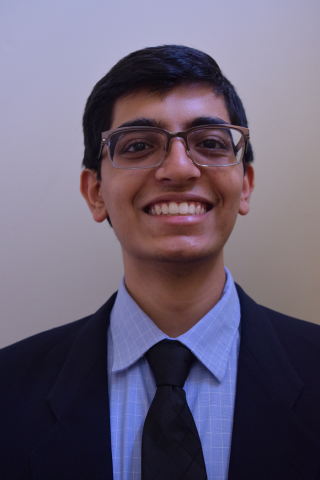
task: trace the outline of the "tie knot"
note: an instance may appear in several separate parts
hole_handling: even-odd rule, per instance
[[[178,386],[182,388],[189,373],[191,365],[195,357],[189,349],[178,341],[168,340],[164,340],[151,347],[146,354],[147,359],[154,376],[157,387],[165,385]]]

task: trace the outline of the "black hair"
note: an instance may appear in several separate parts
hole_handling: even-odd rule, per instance
[[[119,61],[94,87],[87,101],[83,117],[84,144],[85,148],[83,162],[83,166],[97,171],[100,177],[100,167],[98,158],[101,141],[101,132],[109,130],[112,123],[113,108],[116,100],[143,88],[162,95],[168,92],[174,87],[184,84],[207,84],[212,86],[214,92],[224,98],[232,125],[248,127],[247,119],[243,105],[234,87],[222,73],[216,61],[205,53],[189,47],[177,45],[165,45],[156,47],[150,47],[131,53]],[[243,160],[244,170],[253,160],[253,152],[250,142]]]

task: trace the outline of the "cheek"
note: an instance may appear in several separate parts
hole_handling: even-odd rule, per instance
[[[108,161],[102,164],[101,172],[102,180],[101,184],[102,194],[108,213],[112,216],[120,213],[129,217],[133,214],[133,211],[136,205],[141,203],[141,198],[147,184],[149,189],[153,187],[150,185],[152,173],[152,169],[143,171],[141,170],[135,170],[115,169]]]
[[[233,209],[239,207],[240,201],[243,185],[243,173],[241,169],[235,168],[232,170],[226,167],[225,169],[220,168],[220,170],[213,172],[214,174],[211,178],[211,185],[213,192],[216,192],[220,205],[229,209]]]
[[[132,187],[134,187],[134,183],[127,178],[127,175],[119,175],[119,174],[128,172],[117,171],[108,175],[104,175],[101,190],[101,192],[106,209],[109,216],[115,233],[120,242],[124,236],[130,236],[130,232],[133,228],[132,225],[135,213],[134,206],[134,201],[136,193]]]

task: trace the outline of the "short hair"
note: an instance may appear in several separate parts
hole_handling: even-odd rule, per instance
[[[94,87],[87,101],[83,115],[84,151],[83,166],[97,171],[100,178],[100,167],[98,158],[101,142],[101,132],[109,130],[112,122],[114,104],[120,98],[144,88],[161,95],[165,94],[175,87],[187,84],[209,84],[217,96],[223,96],[232,125],[248,127],[247,117],[242,103],[235,89],[228,79],[224,76],[215,60],[205,53],[189,47],[178,45],[161,45],[163,46],[145,48],[134,52],[121,59]],[[243,158],[244,172],[247,165],[253,161],[253,152],[250,142]]]

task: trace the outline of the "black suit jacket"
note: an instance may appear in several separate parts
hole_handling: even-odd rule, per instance
[[[110,314],[115,298],[114,294],[96,314],[73,323],[39,334],[0,351],[0,479],[5,480],[109,480],[113,478],[112,467],[107,370],[107,345],[106,336]],[[287,317],[258,305],[237,286],[241,308],[241,337],[229,475],[229,480],[285,480],[320,479],[320,327]]]

